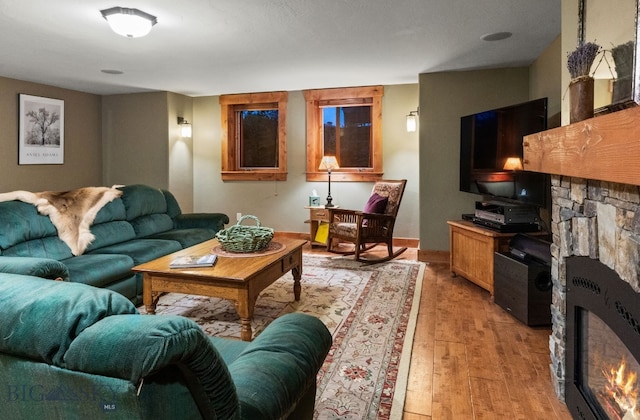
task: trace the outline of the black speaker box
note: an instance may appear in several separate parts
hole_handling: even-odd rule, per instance
[[[550,272],[550,266],[533,259],[525,260],[516,258],[509,254],[494,253],[494,302],[510,313],[519,320],[529,326],[551,325],[551,312],[550,308],[552,296],[552,284]]]

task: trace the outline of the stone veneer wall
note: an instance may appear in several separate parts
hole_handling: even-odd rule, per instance
[[[637,211],[640,204],[640,190],[638,186],[553,175],[551,179],[552,201],[552,214],[551,231],[553,236],[551,273],[553,282],[552,313],[552,332],[550,338],[551,374],[557,396],[564,402],[565,386],[566,312],[566,266],[565,259],[570,256],[588,256],[608,266],[640,294],[640,283],[638,277],[640,270],[640,211]]]

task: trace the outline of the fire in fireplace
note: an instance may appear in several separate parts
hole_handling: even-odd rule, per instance
[[[578,345],[578,349],[583,349],[582,365],[578,372],[580,383],[585,385],[586,392],[606,414],[605,418],[618,419],[640,419],[640,414],[636,409],[638,393],[637,381],[637,374],[640,370],[637,362],[629,350],[616,334],[597,316],[590,311],[581,317],[580,335],[582,339]]]
[[[635,362],[631,372],[627,372],[626,360],[623,359],[618,367],[608,368],[602,372],[607,381],[600,389],[599,394],[600,403],[605,409],[609,417],[614,417],[624,419],[640,419],[640,412],[637,407],[638,397],[637,377],[638,367]]]
[[[574,418],[585,419],[617,419],[621,420],[640,419],[639,389],[638,376],[640,372],[640,295],[633,290],[629,284],[620,279],[619,275],[598,261],[585,257],[569,257],[567,261],[567,289],[566,293],[567,309],[567,374],[566,403]]]

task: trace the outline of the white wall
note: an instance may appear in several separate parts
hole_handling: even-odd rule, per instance
[[[232,181],[222,182],[220,175],[220,152],[221,124],[219,96],[194,98],[193,108],[194,194],[194,211],[216,211],[228,214],[234,223],[237,212],[256,215],[263,224],[279,231],[294,232],[308,232],[309,228],[304,222],[309,216],[308,210],[304,208],[308,203],[308,195],[315,188],[323,199],[327,193],[327,184],[323,182],[307,182],[305,177],[306,155],[305,101],[301,91],[289,92],[287,115],[287,181]],[[418,84],[385,86],[383,100],[383,156],[384,178],[389,179],[407,178],[408,182],[395,230],[395,237],[419,238],[418,157],[418,133],[406,133],[405,116],[418,106]],[[332,182],[332,196],[336,204],[344,208],[362,209],[370,194],[373,183]]]

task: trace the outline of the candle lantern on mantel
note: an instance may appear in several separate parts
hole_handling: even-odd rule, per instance
[[[570,110],[570,122],[573,123],[594,117],[594,80],[590,73],[592,65],[596,57],[600,50],[600,46],[591,42],[579,44],[577,48],[567,56],[567,67],[571,76],[571,80],[569,86]]]

